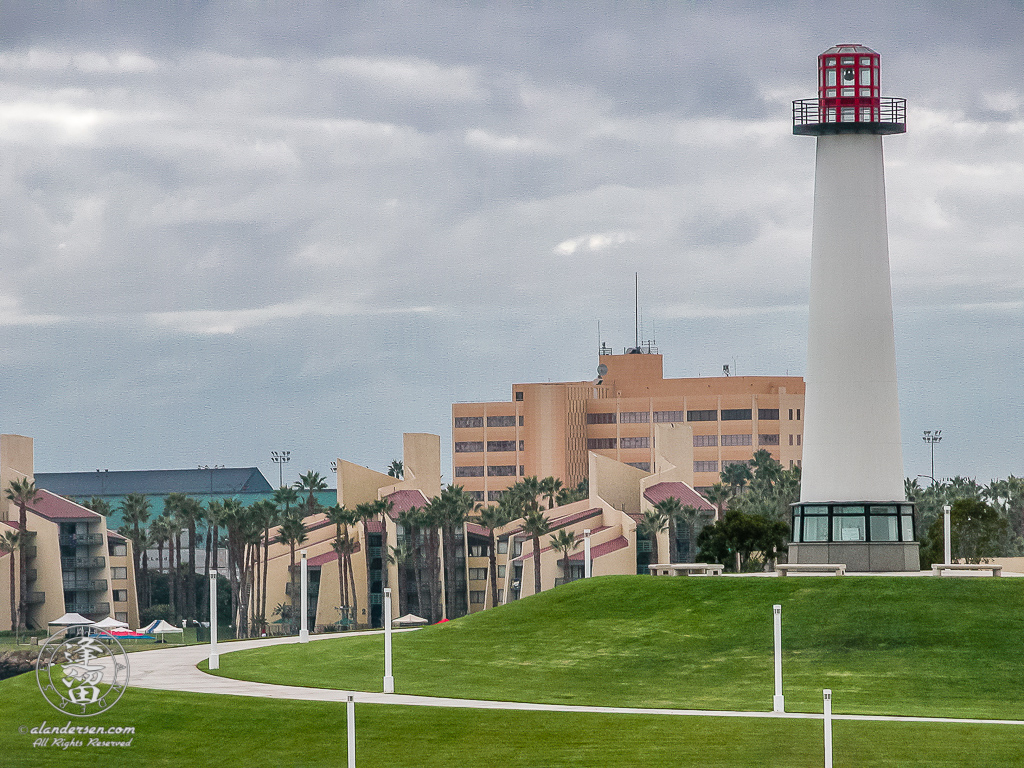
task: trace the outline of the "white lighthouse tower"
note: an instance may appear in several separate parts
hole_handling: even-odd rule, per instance
[[[801,501],[793,507],[793,543],[790,547],[790,562],[845,563],[851,571],[899,571],[920,569],[913,525],[913,505],[905,501],[888,252],[882,135],[905,133],[905,100],[880,97],[879,55],[865,46],[843,44],[829,49],[818,57],[818,98],[794,101],[794,134],[816,136],[816,155],[810,300]]]

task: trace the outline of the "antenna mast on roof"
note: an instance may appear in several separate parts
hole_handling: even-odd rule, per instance
[[[638,271],[635,274],[635,347],[638,351],[640,346],[639,337],[640,336],[639,329],[639,317],[638,294]]]

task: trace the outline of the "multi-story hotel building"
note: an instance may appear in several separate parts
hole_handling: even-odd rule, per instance
[[[555,477],[571,488],[587,477],[589,451],[649,472],[656,472],[654,432],[657,423],[686,423],[693,431],[693,479],[698,491],[717,483],[721,469],[732,463],[749,461],[756,450],[766,449],[786,467],[801,464],[805,382],[798,376],[734,376],[664,379],[662,355],[631,351],[620,355],[600,354],[599,376],[595,381],[513,384],[511,402],[455,403],[452,408],[453,483],[461,485],[479,501],[496,501],[502,492],[523,476]]]

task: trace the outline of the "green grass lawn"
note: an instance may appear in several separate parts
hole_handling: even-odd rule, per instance
[[[576,768],[583,766],[614,768],[700,766],[704,768],[811,768],[822,765],[822,726],[820,721],[788,721],[727,718],[592,715],[357,705],[357,763],[360,767],[441,768],[500,765],[504,768]],[[112,711],[90,718],[68,718],[47,705],[36,688],[33,674],[0,682],[0,764],[7,768],[69,767],[220,768],[227,766],[279,766],[283,768],[337,768],[346,764],[345,705],[284,701],[129,689]],[[985,768],[1020,765],[1020,729],[1009,726],[835,722],[835,768]],[[34,736],[18,732],[41,724],[62,725],[70,719],[77,725],[136,728],[131,747],[32,747]]]
[[[555,703],[769,711],[773,693],[772,604],[782,604],[785,694],[788,711],[822,712],[821,689],[832,688],[834,712],[1024,719],[1024,580],[866,577],[763,579],[611,577],[575,582],[526,600],[413,633],[394,635],[396,692],[403,693]],[[222,655],[220,675],[265,682],[374,691],[381,689],[383,639],[378,636],[324,641]]]

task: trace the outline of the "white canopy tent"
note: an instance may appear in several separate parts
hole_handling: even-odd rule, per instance
[[[392,623],[395,626],[402,627],[419,626],[429,624],[428,620],[410,613],[393,620]]]
[[[121,628],[125,628],[130,627],[128,623],[117,620],[112,617],[108,617],[94,624],[95,627],[102,629]]]
[[[139,630],[147,634],[155,634],[161,636],[171,633],[181,633],[182,643],[184,643],[184,632],[183,628],[178,628],[161,619],[157,619],[149,625]]]

